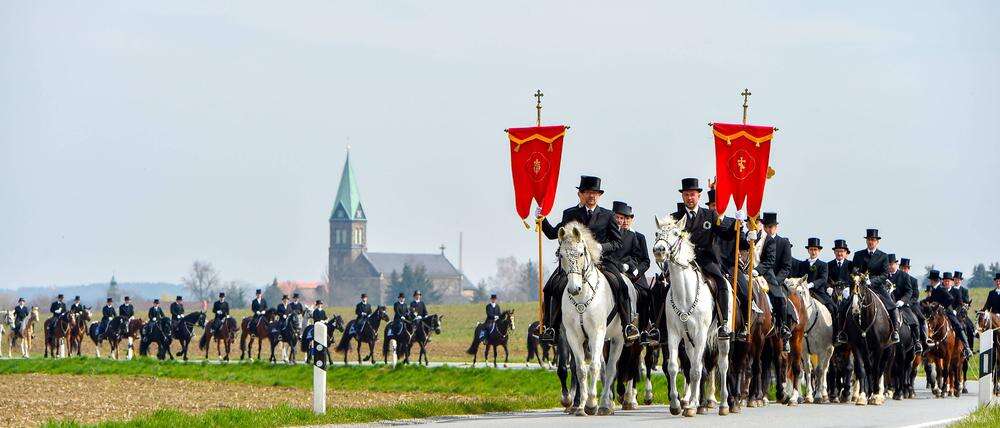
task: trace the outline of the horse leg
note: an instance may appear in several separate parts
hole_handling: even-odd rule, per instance
[[[574,366],[576,375],[576,395],[574,399],[574,405],[569,408],[569,412],[578,416],[584,416],[587,414],[585,409],[580,406],[586,407],[582,401],[587,395],[589,364],[585,359],[586,351],[582,345],[582,338],[571,337],[567,337],[564,344],[568,344],[574,357],[571,363]],[[570,332],[564,331],[564,335]]]
[[[509,357],[509,350],[506,341],[502,344],[504,351],[505,355],[504,366],[506,368],[508,367]]]
[[[614,389],[614,380],[616,379],[618,362],[622,354],[623,346],[623,339],[616,338],[612,338],[609,343],[609,353],[604,372],[602,397],[600,401],[600,406],[598,410],[598,415],[610,415],[614,413],[614,403],[612,399],[612,393]],[[635,399],[634,382],[627,402],[634,403]],[[595,349],[602,350],[604,341],[602,337]],[[595,360],[600,360],[600,354],[596,354]]]
[[[677,385],[677,379],[679,364],[679,352],[680,348],[679,337],[675,333],[668,336],[668,347],[669,351],[667,356],[667,372],[665,373],[667,380],[670,412],[673,416],[680,414],[681,408],[678,396]]]

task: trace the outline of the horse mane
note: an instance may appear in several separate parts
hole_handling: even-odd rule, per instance
[[[602,252],[601,244],[594,238],[593,234],[588,227],[577,221],[573,221],[562,227],[567,231],[567,234],[575,228],[580,234],[580,238],[590,254],[595,264],[601,260]]]

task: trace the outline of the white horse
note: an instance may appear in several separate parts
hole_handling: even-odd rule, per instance
[[[827,307],[813,299],[807,287],[808,277],[800,278],[787,278],[784,283],[788,288],[799,295],[806,307],[807,320],[804,335],[804,351],[802,355],[803,368],[801,377],[791,382],[789,386],[795,386],[793,400],[798,398],[798,386],[804,384],[806,392],[804,403],[816,403],[824,404],[829,402],[827,387],[827,374],[834,350],[832,330],[833,328],[832,317]],[[813,365],[813,357],[816,357],[817,364]]]
[[[586,400],[583,408],[569,409],[578,416],[595,414],[610,415],[615,411],[612,396],[617,366],[624,344],[621,321],[616,314],[615,302],[610,285],[604,275],[598,268],[601,255],[601,247],[585,226],[577,222],[572,222],[558,230],[560,265],[567,275],[567,284],[561,300],[563,328],[567,342],[577,364],[577,377],[581,395]],[[597,397],[597,376],[603,372],[603,387],[599,409]],[[609,351],[606,364],[602,371],[604,343],[609,340]]]
[[[700,391],[704,355],[712,332],[716,327],[713,317],[713,300],[708,286],[703,275],[694,262],[694,248],[690,241],[688,232],[684,231],[680,222],[668,217],[663,220],[655,217],[657,229],[653,252],[658,264],[670,273],[670,288],[664,303],[664,311],[667,327],[667,379],[669,386],[671,414],[679,414],[683,403],[685,417],[695,416],[701,398]],[[717,344],[717,363],[720,398],[720,415],[729,414],[727,380],[729,341]],[[679,350],[682,342],[691,364],[689,372],[685,377],[686,383],[684,402],[679,404],[676,385],[679,365]]]

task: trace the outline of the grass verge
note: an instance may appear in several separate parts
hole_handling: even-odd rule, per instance
[[[959,421],[949,425],[949,428],[995,427],[1000,426],[1000,406],[989,406],[980,408]]]

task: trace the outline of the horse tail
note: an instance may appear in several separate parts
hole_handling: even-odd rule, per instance
[[[203,334],[199,341],[198,346],[200,350],[206,350],[209,344],[210,340],[210,333],[207,331],[203,333]]]
[[[479,333],[482,326],[477,326],[474,332],[473,340],[466,352],[469,355],[475,355],[478,353],[478,349],[480,342]]]
[[[347,330],[341,337],[336,347],[336,351],[345,353],[349,351],[351,347],[351,340],[354,335]],[[353,321],[347,325],[350,326],[353,324]]]

